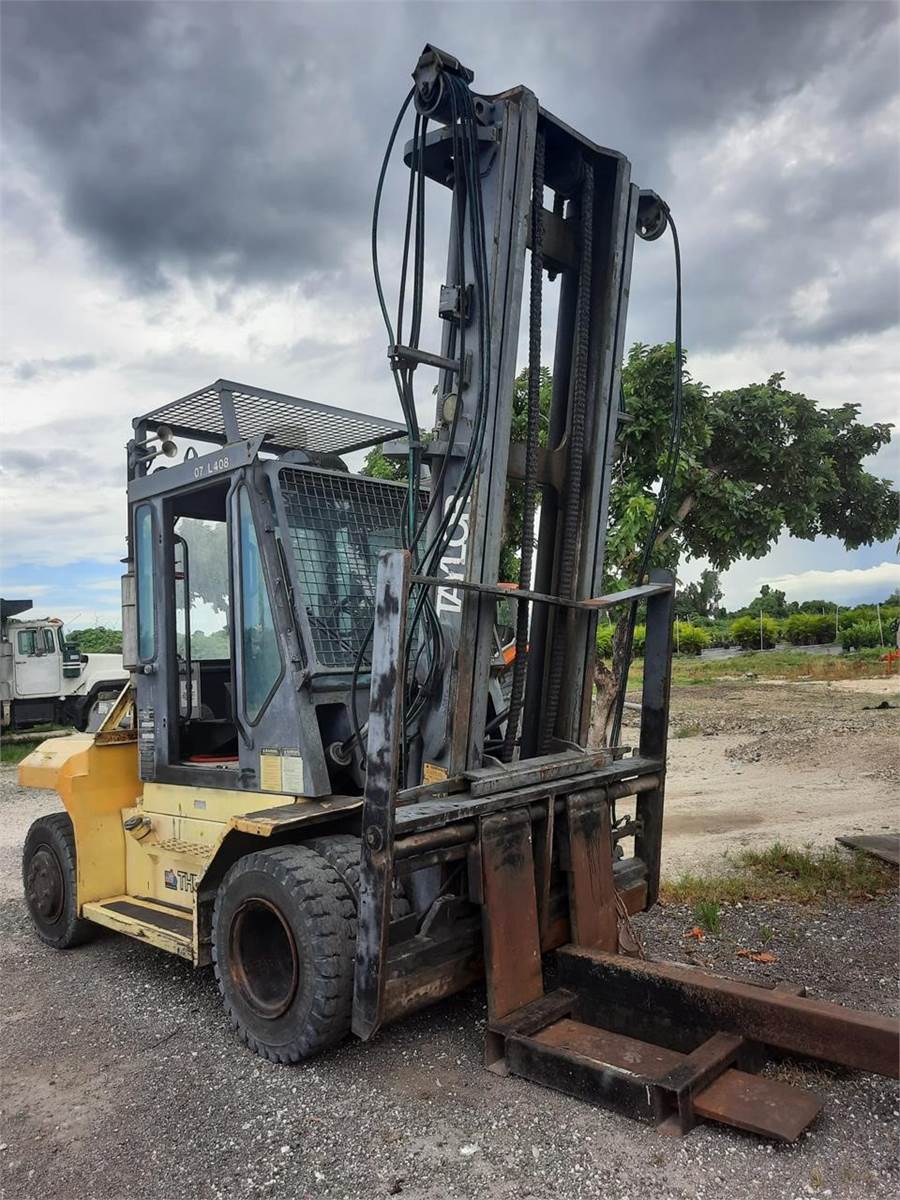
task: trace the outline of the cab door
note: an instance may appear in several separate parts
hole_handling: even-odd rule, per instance
[[[61,660],[53,628],[37,626],[16,629],[14,648],[15,674],[15,694],[19,697],[35,697],[61,694]]]

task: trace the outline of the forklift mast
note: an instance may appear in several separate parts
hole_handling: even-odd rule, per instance
[[[408,420],[412,495],[418,482],[417,457],[428,461],[432,490],[424,522],[403,548],[382,554],[373,640],[354,1029],[370,1037],[392,1007],[384,980],[394,858],[409,853],[410,839],[438,856],[473,842],[470,887],[483,907],[491,1013],[496,1013],[496,988],[526,997],[536,985],[541,949],[556,943],[550,897],[559,878],[561,831],[572,859],[582,854],[587,874],[570,867],[585,888],[572,896],[579,941],[617,947],[617,903],[634,911],[654,904],[658,888],[672,626],[673,578],[660,571],[629,590],[601,595],[609,490],[619,413],[620,373],[634,234],[656,237],[665,229],[665,205],[632,183],[627,158],[590,142],[544,110],[524,86],[490,97],[471,91],[472,73],[454,57],[428,45],[414,70],[415,135],[404,150],[418,220],[427,181],[452,189],[447,278],[437,299],[444,333],[439,353],[419,346],[416,317],[410,321],[408,345],[398,340],[404,316],[402,298],[387,351]],[[639,754],[622,747],[588,747],[598,615],[611,607],[646,602],[647,636]],[[492,821],[516,831],[509,852],[530,863],[536,852],[539,885],[501,886],[489,903],[490,871],[483,861]],[[553,386],[546,437],[539,436],[544,275],[561,279],[554,335]],[[526,260],[528,264],[528,435],[525,444],[510,444]],[[524,491],[522,565],[517,582],[498,578],[511,482]],[[498,602],[516,601],[514,653],[500,711],[493,710]],[[435,438],[418,445],[412,398],[413,373],[427,366],[438,370]],[[412,263],[412,310],[421,309],[414,259],[424,233],[408,223],[404,263]],[[636,814],[611,829],[615,797],[636,796]],[[511,926],[501,938],[494,924],[505,911]]]
[[[425,449],[433,487],[425,552],[412,555],[419,574],[442,580],[434,587],[434,606],[447,646],[443,669],[420,724],[430,776],[482,767],[487,728],[500,715],[489,710],[496,597],[478,588],[496,588],[507,517],[508,484],[514,480],[525,493],[522,569],[517,587],[552,597],[560,603],[518,601],[516,650],[504,729],[502,758],[533,756],[553,746],[585,745],[590,720],[597,610],[565,606],[598,595],[602,580],[609,490],[619,408],[620,374],[634,237],[641,198],[625,156],[592,143],[541,108],[534,94],[522,86],[492,97],[471,92],[472,74],[452,56],[428,46],[414,71],[416,134],[404,154],[420,191],[423,177],[453,191],[446,279],[438,300],[444,333],[439,354],[397,343],[388,348],[394,372],[406,384],[420,366],[438,367],[435,437]],[[528,270],[529,433],[526,442],[510,445],[526,263]],[[553,337],[553,389],[545,440],[539,438],[540,345]],[[545,276],[561,279],[554,330],[542,328],[542,293]]]

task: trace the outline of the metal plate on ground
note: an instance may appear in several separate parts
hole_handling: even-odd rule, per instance
[[[663,1047],[569,1019],[563,1019],[533,1035],[532,1040],[541,1044],[568,1051],[596,1061],[600,1064],[623,1069],[648,1078],[661,1078],[685,1061],[684,1055]]]
[[[771,1078],[754,1075],[730,1068],[693,1097],[694,1112],[697,1116],[779,1140],[793,1141],[809,1126],[821,1110],[823,1104],[816,1095]]]
[[[838,843],[848,848],[864,852],[890,865],[900,866],[900,834],[891,834],[867,835],[848,835],[835,838]]]

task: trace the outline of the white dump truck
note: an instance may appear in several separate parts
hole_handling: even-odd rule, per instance
[[[94,728],[129,677],[118,654],[81,654],[78,648],[65,642],[62,620],[50,617],[14,618],[33,609],[32,600],[1,600],[0,605],[0,729],[21,730],[45,723],[73,725],[80,730]]]

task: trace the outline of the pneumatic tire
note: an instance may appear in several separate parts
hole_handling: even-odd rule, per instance
[[[96,934],[98,927],[78,916],[77,901],[77,860],[73,826],[69,813],[62,812],[39,817],[29,828],[24,844],[22,866],[24,895],[28,910],[38,935],[47,944],[58,949],[66,949],[82,944]]]
[[[258,851],[238,860],[228,871],[218,890],[213,913],[212,953],[215,975],[227,1014],[237,1033],[252,1050],[273,1062],[294,1063],[339,1043],[350,1030],[355,944],[355,904],[340,874],[319,854],[303,845],[290,845]]]

